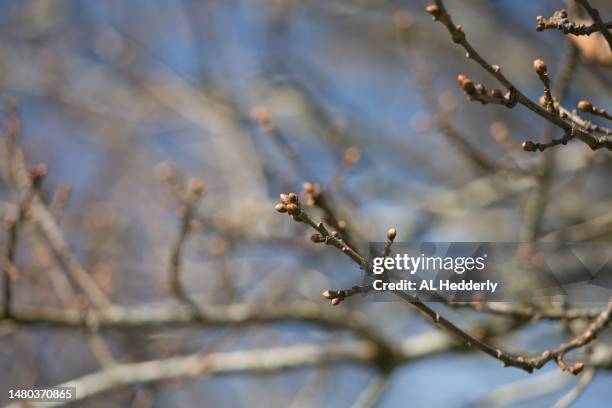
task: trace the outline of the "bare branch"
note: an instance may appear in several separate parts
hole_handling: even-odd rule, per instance
[[[504,367],[510,366],[519,368],[530,373],[554,359],[563,371],[569,371],[574,374],[578,374],[585,366],[581,363],[576,363],[570,366],[564,363],[564,355],[571,350],[584,346],[594,340],[597,334],[608,325],[612,311],[612,298],[606,307],[589,326],[585,332],[568,343],[562,344],[557,348],[552,350],[546,350],[536,357],[525,357],[521,355],[512,354],[490,345],[465,331],[446,318],[413,295],[403,292],[393,291],[392,293],[409,303],[432,321],[466,343],[501,361]],[[322,224],[314,222],[302,209],[295,193],[281,194],[281,201],[275,208],[279,213],[287,212],[295,221],[304,223],[318,231],[323,238],[322,242],[335,246],[362,268],[369,272],[369,264],[366,259],[347,246],[338,238],[331,235]],[[355,287],[351,290],[361,290],[360,287]]]
[[[117,365],[58,385],[57,387],[76,387],[76,402],[105,392],[132,384],[143,384],[174,379],[189,379],[204,376],[242,372],[267,373],[304,367],[333,364],[341,361],[359,363],[368,363],[376,358],[376,350],[368,342],[357,342],[349,346],[342,346],[335,343],[320,345],[301,345],[275,348],[205,354],[199,353],[183,357],[175,357],[139,363]],[[74,399],[66,402],[42,403],[33,406],[55,407],[62,406],[75,401]],[[19,408],[21,404],[8,404],[5,408]]]

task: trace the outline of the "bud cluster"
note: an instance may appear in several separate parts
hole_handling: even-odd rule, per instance
[[[284,193],[280,194],[280,202],[275,205],[275,210],[280,213],[287,213],[292,216],[297,217],[301,214],[301,209],[299,201],[297,194],[292,192],[288,193]]]
[[[306,205],[310,207],[317,205],[321,199],[322,195],[321,187],[318,183],[305,182],[303,185],[303,189],[306,201]]]
[[[510,102],[509,99],[509,95],[505,96],[500,89],[493,89],[488,93],[486,88],[483,84],[474,82],[464,74],[458,74],[457,81],[470,100],[479,100],[482,104],[493,103],[509,106]]]
[[[565,34],[570,32],[563,30],[562,25],[570,23],[566,10],[562,9],[554,12],[553,16],[549,19],[547,19],[542,16],[536,16],[536,31],[542,31],[551,28],[557,28],[562,29]]]
[[[441,12],[440,8],[436,5],[435,4],[431,4],[426,7],[426,12],[430,14],[431,15],[433,20],[436,21],[441,17]]]
[[[542,31],[546,29],[557,29],[561,31],[565,34],[584,35],[589,35],[596,31],[596,27],[593,25],[581,24],[570,21],[565,9],[555,11],[555,12],[551,18],[547,19],[542,16],[536,16],[536,31]]]
[[[322,294],[326,299],[330,300],[330,303],[335,306],[339,304],[344,300],[349,297],[355,295],[353,294],[359,293],[361,288],[358,286],[354,286],[348,290],[340,290],[336,291],[332,290],[327,290]]]

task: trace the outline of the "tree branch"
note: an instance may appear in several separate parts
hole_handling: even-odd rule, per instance
[[[460,45],[467,51],[466,57],[475,61],[501,83],[506,87],[510,95],[509,100],[513,102],[519,103],[532,111],[541,117],[567,132],[572,129],[572,125],[555,113],[550,112],[543,108],[519,91],[512,83],[502,72],[499,66],[489,64],[472,46],[468,41],[462,27],[454,24],[450,16],[447,12],[442,0],[435,0],[435,5],[431,5],[427,7],[428,13],[432,15],[433,19],[442,23],[447,29],[451,36],[453,42]],[[598,138],[591,135],[583,129],[576,129],[576,137],[586,144],[593,150],[604,148],[612,151],[612,142],[604,138]],[[516,103],[510,103],[505,106],[513,107]]]

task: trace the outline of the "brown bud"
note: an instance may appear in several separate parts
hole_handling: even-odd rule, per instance
[[[303,190],[307,193],[311,193],[314,191],[314,187],[313,183],[309,182],[304,182],[303,185]]]
[[[33,168],[31,172],[32,172],[32,176],[37,178],[44,177],[48,172],[48,168],[46,164],[42,163],[40,163]]]
[[[312,242],[317,243],[322,243],[326,241],[326,239],[323,235],[314,233],[316,234],[312,234],[310,238]]]
[[[470,94],[470,95],[475,93],[476,92],[476,88],[472,81],[471,80],[466,78],[461,84],[462,87],[465,93]]]
[[[279,203],[274,206],[275,210],[280,213],[284,213],[287,212],[287,208],[285,204],[281,203]]]
[[[289,202],[292,203],[296,204],[298,201],[298,197],[295,193],[291,192],[292,193],[289,193],[287,197]]]
[[[530,141],[524,141],[522,145],[523,150],[526,151],[531,152],[536,151],[537,147],[537,146],[534,142]]]
[[[539,102],[541,106],[546,106],[548,102],[547,96],[543,95],[541,97],[540,95]]]
[[[547,67],[546,63],[542,60],[540,59],[534,60],[533,67],[534,71],[540,75],[545,74],[547,71]]]
[[[582,111],[587,112],[591,112],[593,109],[593,107],[591,103],[585,100],[581,100],[583,101],[578,102],[577,107]]]
[[[457,76],[457,80],[460,85],[463,86],[463,82],[467,79],[468,79],[466,75],[462,74],[460,74]]]
[[[319,184],[318,184],[307,182],[308,183],[304,183],[303,187],[305,192],[311,196],[312,198],[316,198],[320,196],[321,194],[321,188]]]
[[[331,290],[327,290],[322,293],[322,296],[328,299],[332,299],[336,297],[336,292]]]
[[[266,107],[262,106],[254,107],[251,112],[251,116],[253,120],[257,122],[261,127],[268,130],[273,127],[273,120],[270,111]]]
[[[387,236],[388,240],[393,241],[395,238],[397,234],[397,232],[395,228],[392,228],[387,231]]]
[[[435,20],[439,19],[441,12],[440,14],[440,10],[438,6],[433,4],[431,4],[426,7],[426,12],[430,14],[433,18]]]
[[[37,186],[41,183],[43,177],[47,175],[48,169],[46,164],[41,163],[32,168],[28,170],[30,174],[31,180],[34,185]]]
[[[340,234],[336,231],[335,230],[331,232],[331,236],[335,238],[339,238],[340,236]]]
[[[341,299],[339,298],[335,298],[331,300],[331,304],[335,306],[338,305],[341,301]]]
[[[536,19],[536,31],[543,31],[545,28],[545,20],[543,16],[537,16]]]
[[[289,202],[289,198],[287,194],[281,193],[279,197],[280,198],[280,202],[284,204],[288,204]]]
[[[492,97],[499,98],[503,98],[503,93],[498,89],[493,89],[490,94],[491,94]]]
[[[580,362],[577,362],[570,367],[570,370],[572,374],[577,375],[581,372],[582,372],[584,368],[584,364]]]
[[[486,89],[484,85],[480,83],[479,83],[475,85],[475,89],[477,93],[481,94],[485,94],[486,93]]]
[[[300,209],[297,205],[293,203],[290,203],[286,205],[286,208],[289,215],[293,215],[295,216],[300,214]]]
[[[204,189],[204,184],[201,179],[195,177],[191,177],[188,181],[187,184],[187,190],[197,195],[199,195],[203,193]]]
[[[350,147],[345,150],[343,160],[346,165],[351,166],[355,164],[360,160],[361,156],[361,150],[357,147],[353,146],[351,147]]]

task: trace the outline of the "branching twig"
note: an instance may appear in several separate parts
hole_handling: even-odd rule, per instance
[[[340,234],[341,239],[346,242],[348,246],[355,247],[355,243],[348,229],[346,221],[339,219],[327,198],[327,194],[324,192],[319,184],[309,182],[305,182],[303,185],[304,194],[309,205],[319,207],[323,212],[323,221],[332,227],[336,232]]]
[[[434,5],[427,6],[427,12],[432,15],[433,19],[440,22],[446,27],[450,34],[453,42],[460,45],[467,51],[466,56],[476,62],[484,69],[500,82],[509,92],[509,100],[511,103],[505,106],[511,107],[515,105],[515,101],[524,106],[551,123],[567,132],[571,130],[572,125],[558,115],[550,112],[543,108],[519,91],[512,83],[502,72],[499,66],[489,64],[472,46],[468,41],[462,27],[454,24],[450,16],[447,12],[442,0],[436,0]],[[602,138],[595,137],[590,134],[585,129],[576,129],[576,137],[580,140],[594,150],[602,148],[612,150],[612,141]]]
[[[612,298],[608,305],[589,326],[585,332],[568,343],[562,344],[557,348],[552,350],[546,350],[536,357],[526,357],[509,353],[492,346],[468,333],[456,325],[413,295],[404,292],[394,291],[393,294],[408,302],[432,321],[466,343],[501,361],[504,367],[510,366],[522,369],[530,373],[554,359],[563,371],[569,371],[574,374],[578,374],[585,366],[581,363],[576,363],[570,366],[564,363],[564,355],[571,350],[581,347],[593,341],[597,334],[608,325],[612,311]],[[302,210],[296,194],[290,193],[281,195],[281,202],[274,208],[281,213],[288,213],[295,221],[305,223],[319,232],[317,241],[332,245],[340,249],[344,254],[348,256],[361,268],[369,271],[369,263],[360,254],[348,247],[337,237],[332,236],[321,223],[316,223]]]
[[[46,167],[40,167],[33,172],[27,169],[23,151],[15,145],[16,141],[14,140],[9,143],[13,145],[12,150],[12,165],[11,174],[12,180],[18,192],[24,197],[31,196],[28,200],[28,214],[37,225],[53,249],[60,262],[65,266],[70,276],[85,293],[94,304],[99,307],[107,307],[112,304],[108,298],[70,250],[57,223],[49,209],[44,202],[36,188],[37,184],[46,172]]]

